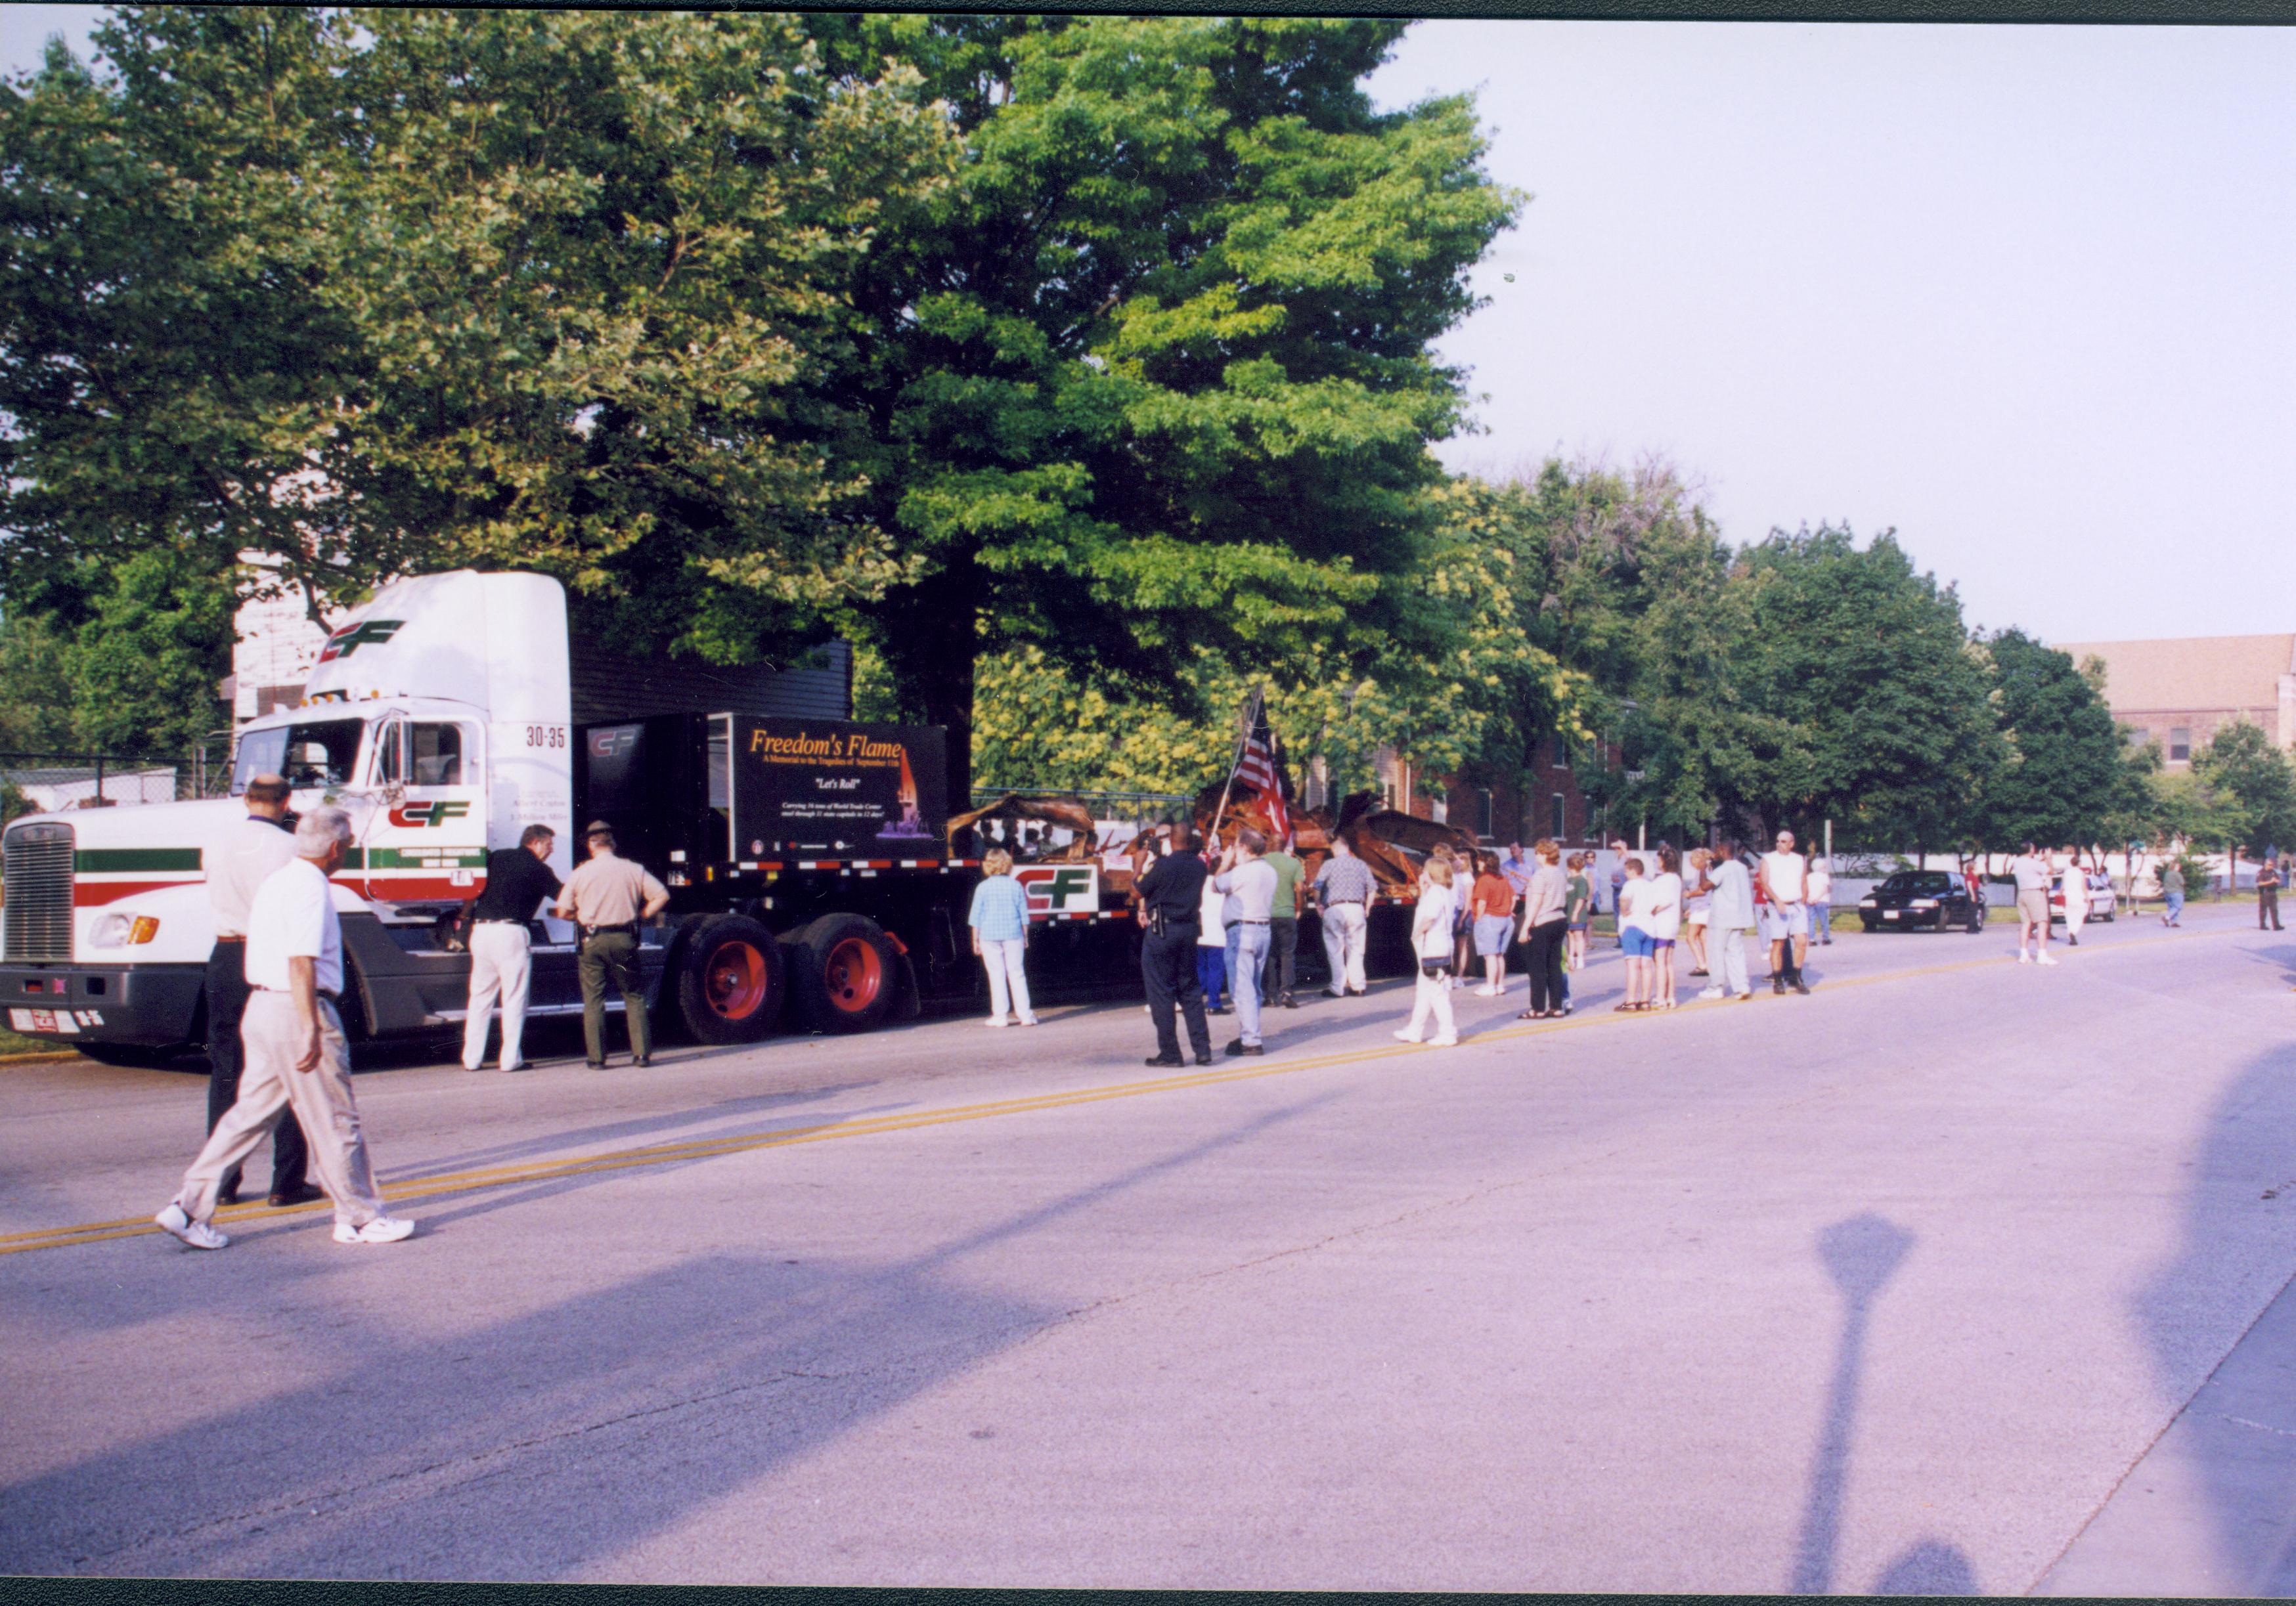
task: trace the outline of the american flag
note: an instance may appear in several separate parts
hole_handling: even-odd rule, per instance
[[[1274,734],[1264,715],[1264,706],[1255,709],[1256,717],[1241,751],[1233,776],[1234,783],[1259,794],[1277,844],[1288,848],[1294,838],[1287,807],[1287,787]]]

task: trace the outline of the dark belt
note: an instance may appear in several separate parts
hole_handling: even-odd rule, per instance
[[[1242,918],[1237,923],[1243,924],[1267,925],[1271,923],[1269,920],[1256,920]]]
[[[612,925],[586,926],[579,928],[585,940],[604,934],[623,933],[636,937],[640,930],[636,922]]]

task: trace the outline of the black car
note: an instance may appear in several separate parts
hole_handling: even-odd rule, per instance
[[[1922,928],[1942,930],[1956,926],[1973,934],[1981,930],[1986,921],[1986,904],[1981,895],[1972,897],[1962,876],[1944,871],[1902,871],[1890,876],[1859,902],[1858,911],[1865,930]]]

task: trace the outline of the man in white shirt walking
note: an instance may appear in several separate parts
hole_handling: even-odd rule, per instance
[[[203,848],[202,864],[216,937],[204,979],[210,1074],[207,1127],[210,1135],[237,1100],[243,1066],[240,1026],[250,995],[243,968],[250,905],[264,880],[295,857],[292,831],[283,821],[291,789],[282,776],[267,774],[252,776],[242,796],[248,814]],[[322,1194],[307,1182],[308,1144],[299,1125],[291,1113],[274,1128],[270,1205],[285,1206],[314,1200]],[[218,1204],[238,1203],[241,1172],[235,1166],[222,1177]]]
[[[160,1227],[194,1249],[220,1250],[230,1240],[210,1225],[221,1179],[259,1143],[263,1135],[291,1106],[311,1140],[311,1160],[334,1205],[336,1241],[347,1244],[386,1244],[411,1235],[414,1223],[388,1217],[375,1184],[348,1073],[347,1045],[335,1002],[344,983],[340,927],[329,879],[342,863],[352,832],[348,815],[338,807],[321,807],[301,819],[295,834],[296,857],[263,881],[250,906],[245,964],[251,988],[242,1028],[246,1062],[238,1097],[186,1174],[177,1196],[153,1218]]]
[[[1763,932],[1770,943],[1773,994],[1783,995],[1788,984],[1805,996],[1810,991],[1801,973],[1808,937],[1805,861],[1795,850],[1795,836],[1790,830],[1776,834],[1775,850],[1761,857],[1759,878],[1767,901],[1762,914]]]
[[[2052,872],[2048,858],[2040,854],[2036,844],[2029,841],[2011,866],[2015,883],[2020,926],[2018,962],[2054,965],[2057,963],[2047,953],[2050,927],[2049,885]],[[2028,953],[2029,942],[2035,952]]]
[[[1236,904],[1236,926],[1232,934],[1237,958],[1231,979],[1239,1019],[1239,1038],[1226,1046],[1230,1055],[1259,1055],[1264,1053],[1260,1028],[1260,975],[1270,942],[1270,923],[1278,881],[1275,870],[1261,860],[1267,843],[1262,832],[1248,826],[1240,832],[1234,843],[1224,854],[1213,885],[1224,894],[1233,895]]]

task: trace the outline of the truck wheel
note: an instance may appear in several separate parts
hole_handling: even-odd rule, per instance
[[[857,1032],[874,1029],[891,1017],[898,998],[898,955],[888,936],[871,920],[848,913],[821,916],[800,931],[792,958],[805,966],[803,996],[810,1025],[824,1032]]]
[[[786,975],[780,944],[762,924],[743,916],[733,915],[705,922],[688,938],[679,960],[676,996],[682,1019],[697,1040],[719,1045],[754,1042],[768,1034],[781,1014],[786,996]]]

